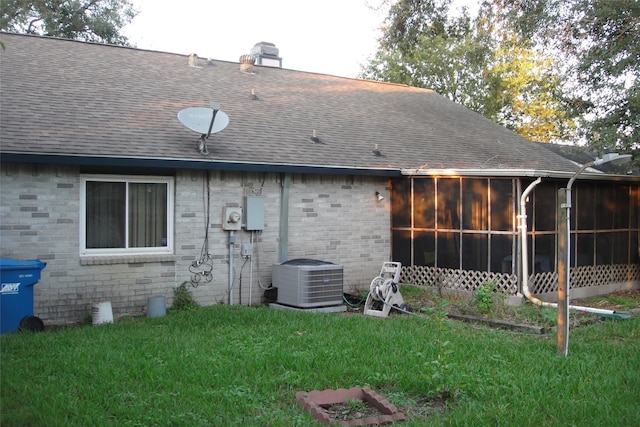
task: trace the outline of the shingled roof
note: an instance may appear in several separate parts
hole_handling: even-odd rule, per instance
[[[433,91],[406,86],[275,68],[255,66],[251,73],[241,71],[238,63],[199,59],[197,66],[189,66],[188,55],[177,54],[50,38],[2,33],[0,37],[6,48],[0,54],[0,84],[3,100],[0,115],[0,139],[3,158],[85,164],[114,164],[168,167],[208,168],[285,171],[295,170],[336,171],[390,175],[412,168],[469,170],[540,170],[571,172],[577,169],[574,163],[447,99]],[[208,154],[201,154],[196,148],[197,134],[190,131],[177,120],[177,112],[188,107],[208,107],[214,100],[230,118],[229,126],[208,140]],[[320,142],[314,143],[311,138],[314,129]],[[373,153],[376,144],[381,155]]]

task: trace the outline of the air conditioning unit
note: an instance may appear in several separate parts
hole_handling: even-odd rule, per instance
[[[277,290],[277,302],[280,304],[303,308],[343,305],[343,266],[328,262],[310,259],[294,259],[273,266],[272,283]]]

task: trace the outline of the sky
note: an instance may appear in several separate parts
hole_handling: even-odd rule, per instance
[[[382,23],[386,15],[386,10],[375,10],[382,0],[181,0],[177,2],[168,0],[130,0],[134,7],[139,13],[123,31],[133,45],[139,48],[187,55],[194,53],[201,57],[227,61],[238,62],[241,55],[246,54],[259,42],[273,43],[279,50],[283,68],[347,77],[357,77],[362,65],[375,53]],[[466,4],[472,11],[477,9],[478,0],[454,0],[455,5]]]

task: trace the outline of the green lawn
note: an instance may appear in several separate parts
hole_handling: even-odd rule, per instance
[[[0,338],[1,388],[1,426],[309,426],[317,425],[295,402],[294,393],[302,391],[368,386],[387,397],[409,416],[407,426],[442,425],[481,426],[640,426],[640,317],[620,321],[606,320],[571,330],[569,358],[556,356],[556,335],[535,336],[446,321],[438,316],[397,315],[384,319],[354,314],[317,314],[221,305],[169,313],[165,317],[116,320],[116,324],[62,328],[39,333],[7,333]],[[417,404],[424,397],[448,397],[446,410],[431,411]]]

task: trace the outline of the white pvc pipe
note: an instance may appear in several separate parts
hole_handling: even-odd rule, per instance
[[[233,251],[235,240],[235,236],[234,231],[230,231],[229,238],[229,273],[228,278],[229,282],[228,286],[229,292],[229,305],[233,305],[233,283],[234,279],[233,270]]]
[[[520,231],[521,238],[522,270],[522,293],[533,303],[541,306],[557,308],[558,304],[546,302],[542,301],[531,294],[528,285],[528,257],[527,230],[526,199],[531,191],[541,182],[541,178],[539,177],[527,187],[521,195],[520,204],[520,211],[518,217],[519,223],[518,227]],[[588,312],[596,314],[615,314],[617,311],[580,306],[575,306],[569,305],[568,308],[580,311]],[[567,264],[567,270],[569,270],[569,264]]]
[[[251,231],[250,238],[250,246],[251,250],[250,263],[250,273],[249,294],[249,301],[248,305],[251,306],[252,304],[252,287],[253,267],[253,239],[254,233],[255,232]]]
[[[540,306],[557,307],[557,304],[550,303],[542,301],[532,295],[529,290],[528,281],[529,272],[528,269],[528,256],[527,233],[526,199],[531,191],[541,182],[542,178],[539,177],[529,185],[522,193],[520,201],[520,211],[517,217],[519,222],[518,227],[521,237],[521,254],[522,276],[521,280],[522,284],[522,293],[533,303]]]
[[[613,314],[620,313],[614,310],[600,309],[588,307],[568,305],[569,309],[572,309],[580,311],[588,312],[596,314]]]

